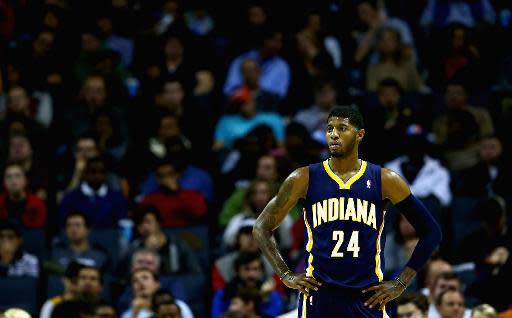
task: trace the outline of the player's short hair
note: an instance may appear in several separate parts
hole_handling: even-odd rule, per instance
[[[350,106],[336,106],[332,108],[328,116],[327,121],[332,117],[336,117],[347,118],[349,119],[350,124],[360,129],[364,128],[364,122],[363,117],[359,110],[357,106],[354,105]]]
[[[408,293],[404,294],[397,299],[397,306],[404,305],[411,303],[415,305],[421,312],[426,313],[428,312],[429,306],[429,302],[427,297],[421,293],[417,292],[410,292],[412,293]]]

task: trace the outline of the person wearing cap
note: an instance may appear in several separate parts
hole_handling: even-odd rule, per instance
[[[68,265],[66,269],[62,278],[62,282],[64,287],[64,291],[63,294],[55,296],[46,300],[41,309],[39,317],[42,318],[50,318],[55,307],[57,305],[65,301],[70,300],[76,297],[78,293],[77,282],[78,274],[83,265],[75,261],[71,261]]]
[[[39,277],[39,261],[37,257],[31,254],[24,252],[21,247],[23,240],[20,226],[14,223],[2,221],[0,224],[0,276],[15,277],[25,276],[37,278]]]

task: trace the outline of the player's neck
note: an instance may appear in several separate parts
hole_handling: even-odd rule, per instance
[[[343,173],[352,171],[357,170],[359,169],[361,164],[358,157],[358,153],[357,152],[353,152],[352,154],[348,156],[343,158],[331,157],[329,160],[329,164],[331,168],[335,172],[339,173]]]

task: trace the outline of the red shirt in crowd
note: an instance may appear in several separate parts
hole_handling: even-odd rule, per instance
[[[15,202],[9,199],[8,194],[5,192],[0,194],[0,220],[14,219],[19,218],[25,228],[40,228],[45,227],[47,215],[47,210],[44,202],[33,193],[27,192],[25,200],[19,202]]]

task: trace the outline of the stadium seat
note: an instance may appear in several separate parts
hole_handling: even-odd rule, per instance
[[[38,296],[37,292],[38,288],[38,279],[30,277],[0,277],[0,309],[4,310],[8,308],[17,307],[25,310],[35,316],[38,308]]]

